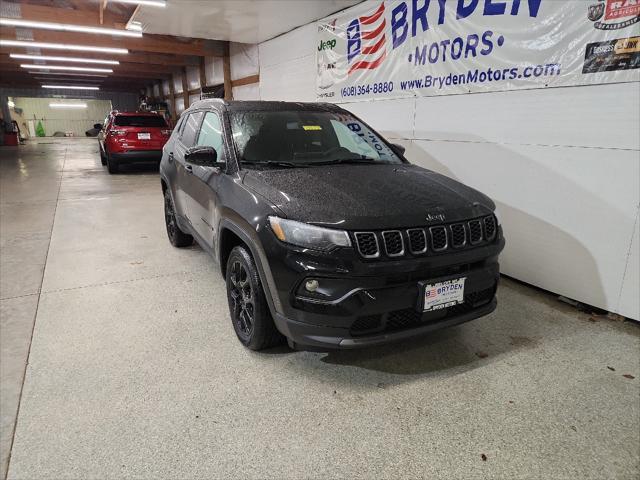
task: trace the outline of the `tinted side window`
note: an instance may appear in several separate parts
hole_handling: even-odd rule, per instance
[[[186,147],[190,147],[194,144],[199,125],[202,117],[202,112],[198,112],[190,114],[186,119],[184,127],[182,133],[181,137],[181,141]]]
[[[224,150],[224,146],[221,122],[219,117],[216,113],[210,112],[206,112],[198,137],[196,145],[199,146],[210,146],[215,148],[218,156],[218,161],[226,161]]]

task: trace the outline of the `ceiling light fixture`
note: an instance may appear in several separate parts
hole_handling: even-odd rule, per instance
[[[23,59],[35,61],[39,60],[46,61],[57,61],[79,63],[90,63],[110,65],[119,65],[120,61],[112,60],[88,59],[76,57],[43,56],[41,55],[15,54],[11,53],[10,56],[12,58],[19,59]]]
[[[87,108],[87,104],[85,103],[51,103],[50,102],[49,107],[54,108]]]
[[[141,22],[137,21],[130,20],[125,27],[127,30],[138,31],[142,32],[142,27]]]
[[[65,50],[98,53],[125,54],[129,53],[127,49],[119,48],[101,47],[81,45],[65,44],[45,42],[36,42],[16,40],[8,40],[0,39],[0,46],[33,48]]]
[[[99,90],[99,87],[95,86],[84,86],[62,85],[42,85],[42,88],[51,89],[66,89],[87,90]]]
[[[109,73],[113,73],[113,69],[95,68],[84,67],[62,66],[41,65],[29,64],[21,64],[20,66],[23,68],[32,69],[59,70],[63,70],[83,72],[94,72]]]
[[[35,75],[44,75],[67,76],[72,76],[91,77],[106,78],[109,76],[105,74],[90,74],[86,73],[66,72],[59,72],[31,71],[26,72]]]
[[[87,33],[98,34],[134,37],[138,38],[142,37],[142,33],[134,31],[121,29],[106,28],[85,26],[47,22],[32,21],[12,18],[0,18],[0,25],[5,26],[12,26],[16,27],[40,29]]]
[[[141,5],[147,6],[162,7],[162,8],[166,7],[166,0],[112,0],[113,2],[122,3]]]

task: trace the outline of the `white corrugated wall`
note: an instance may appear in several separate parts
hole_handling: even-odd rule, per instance
[[[46,136],[51,136],[56,132],[72,132],[74,136],[85,136],[85,131],[91,128],[96,123],[102,123],[112,107],[111,101],[107,100],[77,99],[79,100],[70,99],[15,97],[13,98],[16,108],[22,109],[22,118],[26,121],[33,120],[36,126],[40,120],[44,128]],[[71,109],[51,108],[50,103],[85,103],[88,107],[81,109]]]

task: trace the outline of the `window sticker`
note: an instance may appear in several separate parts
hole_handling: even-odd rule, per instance
[[[306,131],[317,131],[322,130],[322,127],[318,125],[303,125],[303,129]]]

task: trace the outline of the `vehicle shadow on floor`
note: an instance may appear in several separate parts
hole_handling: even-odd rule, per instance
[[[349,350],[330,352],[320,360],[325,364],[349,366],[372,371],[402,376],[421,375],[419,376],[458,373],[479,367],[512,350],[528,346],[526,340],[513,342],[513,338],[530,339],[526,334],[503,337],[492,336],[490,340],[477,333],[479,329],[493,329],[492,325],[500,320],[494,317],[486,317],[473,323],[446,329],[408,340],[361,350]],[[531,340],[530,347],[536,342]]]

